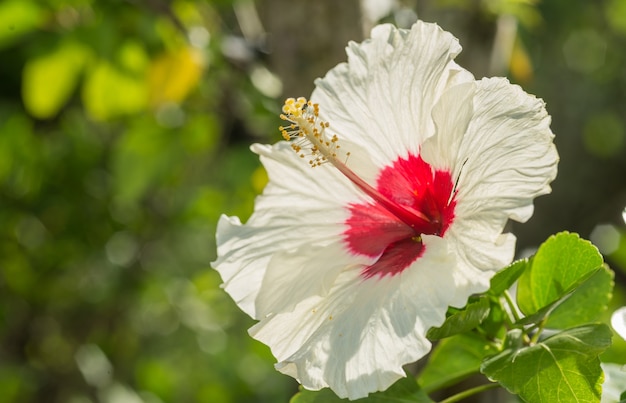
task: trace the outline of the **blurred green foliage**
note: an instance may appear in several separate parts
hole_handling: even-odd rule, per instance
[[[267,178],[247,146],[253,141],[272,142],[278,139],[279,84],[264,62],[262,51],[241,36],[241,22],[233,8],[243,1],[219,0],[0,0],[0,304],[0,402],[286,402],[296,390],[295,381],[274,371],[269,349],[249,338],[245,330],[253,324],[219,287],[220,277],[208,267],[215,256],[215,226],[221,212],[246,218]],[[421,18],[462,11],[466,22],[489,32],[484,41],[489,45],[497,17],[512,14],[522,26],[510,54],[509,75],[548,101],[563,162],[551,203],[539,200],[533,238],[520,234],[521,245],[526,247],[563,228],[588,233],[602,222],[614,229],[593,236],[617,272],[617,282],[623,281],[626,270],[626,231],[620,216],[587,214],[581,223],[554,213],[584,197],[572,189],[583,188],[576,166],[603,166],[620,175],[607,194],[623,193],[624,152],[624,72],[626,21],[622,0],[582,4],[590,13],[583,13],[568,1],[499,0],[468,2],[430,1],[432,15],[404,1],[401,7],[417,8]],[[607,202],[593,211],[624,209],[625,199],[600,195]],[[618,287],[616,303],[626,303],[623,290]],[[600,169],[586,178],[592,181],[605,172]],[[468,55],[473,50],[461,37]]]
[[[293,391],[288,387],[293,381],[273,371],[268,350],[248,337],[245,331],[251,324],[219,288],[220,277],[208,267],[215,254],[215,224],[222,211],[247,217],[264,178],[247,149],[246,136],[273,131],[247,119],[272,108],[275,103],[254,90],[244,69],[235,69],[221,56],[220,43],[228,28],[220,13],[230,5],[178,0],[163,10],[160,2],[139,4],[122,1],[61,0],[55,1],[11,0],[0,3],[0,57],[3,61],[0,106],[0,363],[0,402],[160,402],[203,402],[286,401]]]

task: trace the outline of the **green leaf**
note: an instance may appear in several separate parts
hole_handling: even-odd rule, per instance
[[[607,0],[605,7],[605,11],[606,21],[613,31],[617,32],[623,35],[626,35],[626,3],[622,0]]]
[[[535,255],[530,261],[530,268],[524,271],[519,278],[517,293],[517,302],[521,311],[528,316],[532,315],[562,298],[594,271],[603,265],[603,259],[597,248],[588,241],[582,239],[576,234],[565,232],[553,236],[543,243]],[[583,304],[588,306],[567,314],[572,316],[566,321],[562,318],[554,319],[552,325],[556,326],[576,324],[594,319],[598,312],[605,308],[610,296],[612,281],[607,282],[605,276],[595,282],[579,296],[572,295],[568,306]]]
[[[420,389],[415,380],[411,377],[405,377],[396,382],[388,390],[371,394],[367,398],[352,400],[356,402],[381,403],[431,403],[433,402],[424,391]],[[350,400],[338,398],[330,389],[323,389],[319,391],[311,391],[301,388],[300,392],[295,395],[290,401],[290,403],[332,403],[347,402]]]
[[[24,35],[36,29],[39,24],[43,21],[45,14],[41,7],[35,1],[27,0],[5,0],[0,3],[0,49],[9,46]]]
[[[468,331],[475,328],[486,318],[489,313],[490,308],[489,299],[486,297],[481,297],[475,302],[468,303],[466,307],[446,318],[446,319],[442,326],[437,328],[431,328],[427,333],[427,337],[432,340],[437,340]]]
[[[113,185],[117,202],[123,205],[133,205],[146,195],[150,188],[160,181],[164,181],[168,178],[168,174],[175,174],[177,170],[173,162],[180,156],[179,136],[175,136],[169,131],[157,125],[150,117],[146,116],[142,119],[134,119],[122,138],[117,142],[112,158]]]
[[[606,310],[612,297],[612,292],[614,285],[614,272],[604,265],[593,275],[577,288],[569,298],[553,310],[547,321],[547,327],[562,329],[597,320],[601,312]]]
[[[88,73],[82,91],[82,99],[89,114],[96,120],[106,120],[143,111],[148,106],[148,88],[145,73],[147,69],[148,58],[143,46],[132,41],[128,41],[120,47],[117,53],[117,59],[116,63],[106,60],[100,60]]]
[[[502,325],[508,320],[509,316],[508,313],[504,311],[498,297],[492,297],[490,300],[490,310],[488,316],[483,321],[480,326],[480,329],[485,332],[486,338],[490,340],[500,340],[504,338],[506,334],[506,328]]]
[[[603,376],[598,355],[611,345],[611,330],[605,324],[593,324],[566,330],[550,337],[532,346],[518,348],[513,344],[508,346],[503,352],[485,360],[480,369],[490,379],[499,383],[512,393],[519,395],[525,401],[536,403],[566,402],[584,402],[599,401]]]
[[[418,377],[418,382],[427,393],[440,389],[457,382],[477,372],[484,357],[496,353],[495,348],[490,346],[485,339],[474,333],[466,333],[454,336],[441,341],[433,350],[430,356],[427,364]]]
[[[55,49],[50,52],[28,60],[23,70],[22,83],[22,92],[25,109],[33,116],[40,119],[46,119],[55,116],[67,102],[75,89],[84,66],[90,54],[89,50],[83,45],[73,40],[65,40]]]
[[[527,267],[530,267],[528,259],[522,259],[514,262],[506,268],[495,274],[490,283],[489,294],[496,296],[500,295],[511,287],[515,281],[519,278]]]
[[[535,314],[524,317],[516,323],[520,325],[525,325],[533,323],[539,323],[547,317],[551,317],[548,323],[552,323],[554,311],[564,312],[560,307],[573,296],[578,294],[580,290],[588,289],[590,284],[593,285],[600,283],[602,284],[606,274],[606,270],[601,267],[593,271],[589,272],[576,283],[565,290],[560,298],[538,310]],[[572,327],[581,324],[582,321],[579,316],[569,313],[569,315],[565,315],[565,319],[574,323],[565,327]],[[573,310],[579,309],[584,310],[585,307],[572,306]],[[592,313],[592,318],[597,315],[597,311]],[[612,279],[612,274],[609,273],[610,279]],[[567,306],[572,305],[567,303]],[[551,326],[557,328],[557,326]]]

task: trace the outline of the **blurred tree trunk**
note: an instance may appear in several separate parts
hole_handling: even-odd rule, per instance
[[[487,20],[480,6],[480,2],[476,0],[468,1],[464,7],[443,7],[433,1],[421,0],[415,2],[415,10],[420,19],[429,22],[434,22],[458,38],[463,50],[455,60],[463,67],[471,72],[477,79],[491,75],[489,71],[489,65],[493,49],[493,40],[495,33],[495,22]]]
[[[271,51],[269,58],[270,67],[283,80],[283,94],[287,97],[309,96],[314,87],[313,82],[315,78],[324,76],[327,71],[338,63],[346,60],[345,47],[350,40],[358,41],[362,40],[361,12],[358,0],[323,0],[296,2],[287,0],[259,0],[257,7],[264,26],[269,34],[269,47]]]

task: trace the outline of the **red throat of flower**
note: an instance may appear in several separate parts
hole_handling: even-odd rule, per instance
[[[291,99],[286,100],[281,118],[291,123],[288,127],[279,127],[284,138],[292,141],[292,148],[302,158],[309,157],[309,164],[314,168],[328,162],[332,164],[360,189],[371,198],[371,202],[359,204],[354,203],[347,206],[351,216],[345,222],[344,240],[352,253],[374,258],[376,262],[363,268],[362,274],[365,278],[399,274],[420,257],[426,248],[422,241],[422,234],[443,236],[454,217],[455,195],[451,172],[442,170],[435,170],[418,155],[409,154],[406,158],[399,158],[390,165],[382,169],[378,177],[376,187],[371,186],[350,169],[338,154],[347,159],[349,153],[339,152],[340,147],[337,135],[329,136],[326,132],[330,124],[319,119],[319,106],[303,98]]]
[[[364,268],[363,273],[365,277],[393,275],[400,273],[424,253],[425,247],[422,241],[422,234],[443,236],[454,218],[454,208],[456,203],[453,196],[453,184],[451,174],[447,171],[435,170],[419,156],[409,154],[408,158],[399,158],[391,165],[384,168],[379,175],[377,182],[377,191],[394,202],[401,208],[411,211],[418,211],[426,220],[420,217],[416,219],[410,224],[405,223],[379,203],[375,197],[373,202],[361,204],[353,204],[349,206],[350,216],[346,221],[347,229],[344,233],[344,238],[353,253],[369,256],[377,259],[375,263]]]

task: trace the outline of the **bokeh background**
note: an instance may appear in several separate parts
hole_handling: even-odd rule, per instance
[[[267,178],[248,148],[251,143],[278,141],[278,114],[283,97],[309,95],[315,79],[344,58],[347,40],[361,40],[373,25],[382,20],[407,28],[417,18],[436,22],[459,38],[465,50],[457,60],[477,76],[504,75],[546,101],[562,162],[552,194],[536,200],[536,214],[528,224],[511,226],[519,238],[519,254],[528,254],[550,234],[569,229],[595,241],[616,273],[614,308],[626,304],[624,289],[626,274],[626,2],[622,0],[394,0],[313,0],[0,0],[0,402],[138,403],[183,402],[285,402],[298,390],[295,381],[274,371],[268,348],[249,338],[245,330],[254,323],[219,289],[220,278],[208,265],[215,257],[215,224],[221,213],[247,218]],[[624,363],[626,343],[617,343],[603,358]]]

